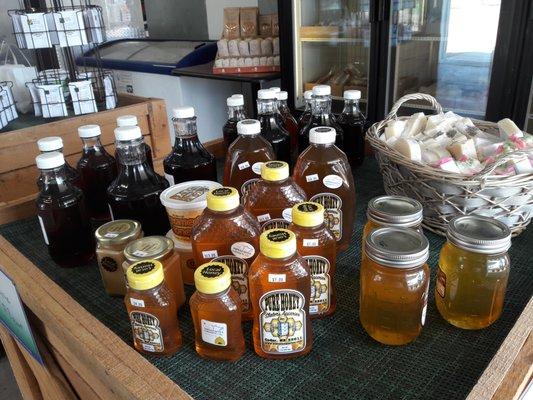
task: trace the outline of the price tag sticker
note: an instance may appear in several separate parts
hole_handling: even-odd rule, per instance
[[[268,282],[273,283],[285,283],[286,281],[286,275],[284,274],[268,274]]]

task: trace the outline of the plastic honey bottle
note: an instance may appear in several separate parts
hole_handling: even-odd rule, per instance
[[[292,210],[292,224],[288,227],[296,236],[298,253],[304,258],[308,265],[311,275],[311,287],[309,309],[311,317],[320,317],[331,315],[336,310],[336,293],[334,283],[336,260],[336,238],[324,223],[324,207],[318,203],[310,202],[303,202],[294,206]]]
[[[276,159],[290,163],[290,137],[288,132],[283,128],[283,124],[280,116],[277,110],[277,93],[270,89],[260,89],[258,93],[257,108],[258,106],[258,119],[261,125],[261,133],[266,140],[272,145]]]
[[[36,142],[41,153],[48,153],[53,151],[63,153],[63,141],[61,137],[57,136],[53,136],[40,139]],[[69,182],[81,189],[84,189],[82,180],[79,172],[73,167],[65,159],[65,171],[67,178]],[[40,175],[37,181],[37,184],[40,190],[42,187],[42,175]]]
[[[232,285],[242,301],[243,319],[252,319],[249,295],[248,274],[249,266],[258,255],[259,249],[260,226],[255,217],[241,206],[238,192],[235,188],[227,187],[221,187],[209,191],[207,195],[207,207],[195,222],[192,233],[192,240],[193,254],[196,266],[211,261],[222,262],[230,268],[232,279]]]
[[[292,206],[300,202],[306,201],[306,194],[303,189],[292,180],[289,176],[289,167],[286,162],[278,161],[270,161],[262,164],[261,173],[261,180],[253,184],[245,194],[243,201],[245,207],[250,213],[254,215],[261,224],[262,231],[274,228],[287,228],[291,221],[292,211]]]
[[[262,163],[275,159],[272,147],[269,142],[260,135],[261,128],[259,121],[252,119],[245,119],[237,123],[238,138],[233,142],[229,148],[226,158],[224,172],[224,185],[234,187],[238,189],[242,195],[246,192],[250,185],[259,180]]]
[[[309,268],[306,262],[297,252],[296,238],[294,233],[285,229],[272,229],[262,233],[260,240],[260,254],[252,264],[249,272],[250,290],[253,312],[253,342],[255,351],[260,357],[275,359],[290,358],[305,355],[311,350],[313,341],[309,310],[311,279]]]
[[[223,127],[223,137],[226,148],[229,148],[230,146],[235,140],[237,138],[238,132],[237,126],[238,122],[247,118],[244,108],[244,96],[236,94],[238,95],[233,95],[227,98],[228,115],[228,119]]]
[[[130,126],[138,126],[138,121],[137,116],[133,115],[122,115],[117,117],[116,121],[117,127]],[[150,146],[144,141],[144,146],[146,154],[147,161],[149,165],[153,168],[153,163],[152,150]],[[115,151],[115,157],[117,160],[117,166],[121,167],[118,161],[118,156]]]
[[[359,101],[361,98],[361,92],[358,90],[346,90],[344,93],[344,108],[337,121],[342,128],[344,133],[344,150],[352,168],[356,168],[363,163],[365,152],[365,117],[359,107]]]
[[[293,174],[295,182],[303,188],[309,197],[309,200],[321,204],[325,209],[326,224],[336,237],[339,250],[344,250],[348,247],[352,234],[355,215],[355,192],[353,176],[346,156],[340,149],[335,146],[336,131],[330,127],[317,127],[310,130],[310,145],[299,157]]]

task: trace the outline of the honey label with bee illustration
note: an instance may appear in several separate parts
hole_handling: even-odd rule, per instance
[[[225,323],[221,323],[207,320],[201,319],[201,332],[202,340],[207,343],[223,347],[227,346],[228,341],[227,338],[227,326]]]
[[[295,353],[303,350],[306,345],[306,316],[304,308],[305,300],[303,294],[295,290],[285,289],[267,292],[259,300],[260,313],[259,316],[261,344],[262,349],[267,353],[275,354],[284,353]]]
[[[329,273],[330,271],[330,263],[326,258],[316,255],[302,257],[306,260],[311,272],[311,287],[309,309],[309,314],[321,314],[327,312],[330,307],[330,294],[331,278]]]
[[[250,311],[249,287],[248,284],[248,263],[244,260],[238,257],[230,255],[225,255],[216,258],[212,261],[221,262],[227,265],[230,270],[232,277],[232,287],[238,294],[242,303],[242,313]]]
[[[311,202],[315,202],[321,204],[324,208],[325,223],[334,235],[337,241],[341,240],[342,236],[342,199],[335,194],[331,193],[321,193],[314,196],[310,199]]]
[[[134,340],[141,344],[143,350],[151,352],[161,352],[164,350],[163,337],[158,318],[148,313],[137,311],[132,311],[130,314],[130,320],[131,322]]]

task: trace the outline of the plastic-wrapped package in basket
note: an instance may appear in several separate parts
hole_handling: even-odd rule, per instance
[[[372,126],[367,133],[367,139],[373,148],[383,176],[384,187],[387,194],[408,196],[421,202],[424,208],[424,227],[438,234],[445,235],[448,223],[454,216],[473,214],[496,218],[506,224],[511,229],[513,236],[520,234],[530,222],[533,214],[533,148],[530,143],[532,138],[529,134],[526,147],[521,137],[519,145],[502,148],[515,139],[515,135],[509,135],[503,145],[496,140],[504,140],[497,134],[502,132],[502,124],[511,123],[518,134],[524,134],[509,120],[500,120],[500,130],[497,123],[469,119],[454,115],[470,124],[467,129],[476,131],[496,148],[495,156],[487,156],[481,164],[475,157],[476,166],[468,165],[471,169],[468,174],[455,166],[460,165],[464,168],[463,158],[467,159],[468,151],[479,154],[479,147],[467,148],[467,140],[455,142],[442,151],[450,156],[447,150],[451,151],[457,162],[451,157],[435,155],[442,162],[450,162],[450,168],[428,164],[427,159],[432,157],[423,146],[418,146],[417,136],[404,138],[406,130],[417,123],[416,113],[414,117],[398,117],[397,112],[404,103],[410,101],[428,101],[437,113],[434,117],[425,119],[419,114],[430,130],[429,121],[438,120],[442,123],[450,113],[444,114],[441,106],[433,97],[425,94],[411,94],[403,97],[397,101],[386,118]],[[510,165],[515,166],[513,173],[506,173]],[[394,133],[396,127],[402,134]]]

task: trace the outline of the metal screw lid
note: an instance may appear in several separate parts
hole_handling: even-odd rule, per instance
[[[172,240],[164,236],[147,236],[133,241],[128,244],[124,250],[124,255],[130,262],[134,262],[143,260],[152,259],[158,260],[163,258],[173,250],[174,244]]]
[[[396,268],[410,268],[422,265],[426,262],[429,256],[429,243],[426,237],[422,234],[414,230],[395,227],[384,227],[372,231],[365,239],[365,252],[368,257],[380,265]]]
[[[493,218],[471,215],[454,217],[449,223],[447,233],[448,240],[455,245],[463,249],[478,253],[489,254],[493,254],[507,251],[511,245],[511,231],[505,224]]]
[[[367,218],[380,225],[400,227],[411,227],[419,225],[422,221],[423,217],[423,207],[419,201],[406,197],[389,195],[391,196],[381,196],[371,199],[368,204],[367,213]]]
[[[116,245],[125,244],[131,240],[137,238],[141,233],[141,225],[138,221],[123,219],[121,220],[115,220],[104,224],[97,229],[95,233],[95,236],[98,242],[104,245]]]

